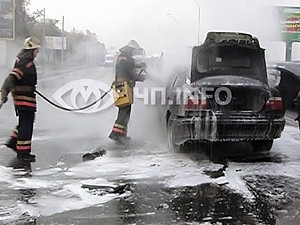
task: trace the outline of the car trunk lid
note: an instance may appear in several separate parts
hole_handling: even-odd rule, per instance
[[[209,100],[210,104],[212,110],[225,112],[228,111],[250,111],[257,112],[263,110],[270,96],[267,85],[258,81],[258,80],[250,78],[231,75],[219,75],[214,77],[207,77],[196,82],[196,86],[199,88],[199,92],[203,94]]]

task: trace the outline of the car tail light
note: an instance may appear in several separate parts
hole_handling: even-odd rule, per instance
[[[211,108],[210,105],[209,101],[205,98],[188,98],[186,103],[185,105],[185,109],[188,110],[207,109]]]
[[[281,97],[272,97],[266,102],[265,106],[265,110],[268,111],[277,111],[282,110],[283,106],[282,99]]]

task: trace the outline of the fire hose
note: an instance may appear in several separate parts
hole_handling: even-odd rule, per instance
[[[107,91],[99,98],[95,101],[83,107],[77,108],[72,108],[74,109],[68,108],[66,108],[59,105],[55,103],[41,93],[37,90],[35,90],[35,93],[38,95],[47,102],[52,105],[62,110],[69,111],[79,111],[84,110],[94,105],[101,100],[111,91],[112,87]]]
[[[35,90],[34,92],[51,105],[55,107],[65,111],[69,111],[71,112],[84,110],[91,107],[101,100],[112,90],[113,86],[111,86],[109,90],[105,92],[102,96],[95,101],[83,107],[77,108],[67,108],[59,105],[52,101],[36,89]],[[144,69],[142,69],[139,74],[139,77],[143,72],[146,73],[148,75],[147,71]],[[0,108],[1,110],[1,106],[2,108],[3,103],[0,103]]]

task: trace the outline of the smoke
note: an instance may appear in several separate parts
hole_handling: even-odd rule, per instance
[[[72,50],[68,55],[68,61],[65,63],[73,64],[77,63],[78,64],[95,65],[99,65],[103,63],[104,62],[104,58],[106,51],[104,46],[105,45],[98,42],[92,41],[82,41],[73,46],[72,45]]]
[[[266,48],[266,61],[275,61],[284,60],[285,54],[285,43],[280,41],[279,20],[275,6],[271,2],[255,0],[247,1],[234,0],[228,1],[213,0],[207,1],[198,0],[201,6],[200,39],[202,44],[208,31],[218,31],[241,32],[248,33],[258,38],[262,48]],[[192,46],[196,45],[195,39],[190,36],[196,37],[196,32],[191,31],[193,26],[197,29],[192,21],[188,21],[180,17],[183,21],[180,22],[180,33],[178,45],[168,45],[160,59],[163,64],[159,71],[152,70],[150,74],[153,79],[142,85],[145,87],[165,87],[173,71],[180,67],[185,67],[190,69],[191,53]],[[164,129],[166,127],[157,126],[157,119],[164,120],[164,116],[159,109],[164,107],[158,104],[151,106],[135,106],[136,111],[134,111],[132,120],[138,120],[134,125],[140,130],[134,135],[141,135],[148,132],[150,137],[154,136],[150,134],[160,134],[157,127]],[[187,11],[172,8],[175,16],[179,17],[180,13],[184,12],[187,18]],[[194,9],[190,13],[197,13]],[[295,56],[297,51],[294,51],[294,58]],[[175,6],[178,2],[177,0],[174,4]],[[150,108],[155,110],[149,111]],[[147,53],[147,46],[145,48]],[[171,38],[171,36],[165,35]]]
[[[201,1],[202,11],[202,22],[201,24],[203,33],[202,34],[202,40],[208,31],[220,31],[243,32],[249,33],[258,38],[262,47],[266,49],[266,53],[267,61],[283,60],[285,54],[284,43],[280,42],[279,20],[275,6],[276,2],[274,1],[270,2],[266,1],[251,0],[243,1],[234,0],[228,1],[219,1],[214,0],[210,1]]]
[[[88,5],[78,1],[67,0],[62,2],[57,0],[50,1],[32,0],[32,7],[42,8],[46,7],[47,15],[51,18],[59,18],[64,14],[65,20],[66,30],[75,28],[80,30],[84,30],[88,29],[97,33],[99,40],[107,46],[111,47],[118,48],[126,43],[131,39],[137,40],[145,49],[148,55],[156,54],[164,51],[170,47],[176,45],[177,39],[180,46],[192,46],[198,44],[198,29],[200,36],[200,43],[204,41],[207,31],[219,30],[236,31],[251,33],[259,38],[262,44],[266,49],[268,58],[281,58],[285,50],[280,48],[279,52],[272,53],[278,46],[274,41],[278,38],[277,20],[272,13],[270,9],[273,5],[282,5],[299,6],[299,1],[295,0],[275,0],[271,1],[265,0],[170,0],[159,0],[144,1],[136,0],[126,0],[122,1],[116,0],[104,0],[102,1],[90,0]],[[198,27],[198,15],[199,9],[195,1],[199,2],[200,10],[200,24]],[[75,9],[80,9],[81,15],[78,20],[78,11]],[[56,5],[61,5],[59,12]],[[72,5],[72,10],[68,7]]]

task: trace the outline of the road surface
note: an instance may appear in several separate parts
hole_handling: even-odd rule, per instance
[[[155,106],[145,105],[142,99],[136,99],[133,107],[129,129],[129,134],[133,141],[127,146],[118,145],[107,138],[115,119],[117,111],[114,105],[98,112],[90,113],[67,112],[57,109],[38,98],[38,112],[36,117],[33,144],[33,153],[37,155],[37,161],[31,164],[21,165],[16,160],[15,153],[3,146],[0,147],[0,200],[0,224],[109,224],[113,225],[134,224],[283,224],[297,224],[300,220],[300,195],[299,191],[300,179],[300,134],[295,122],[290,118],[280,139],[275,140],[271,153],[252,157],[252,148],[246,143],[220,146],[221,161],[212,161],[204,149],[192,145],[189,152],[182,154],[176,154],[168,151],[165,131],[160,124]],[[38,90],[52,99],[55,92],[68,83],[84,79],[99,81],[109,85],[113,79],[113,72],[112,68],[94,67],[45,74],[40,77]],[[0,142],[5,142],[16,122],[11,98],[0,111]],[[83,154],[99,146],[107,150],[106,154],[90,161],[82,161]],[[71,92],[67,89],[63,99],[67,99]],[[83,185],[90,185],[94,188],[83,188]],[[146,82],[138,87],[152,84]]]

